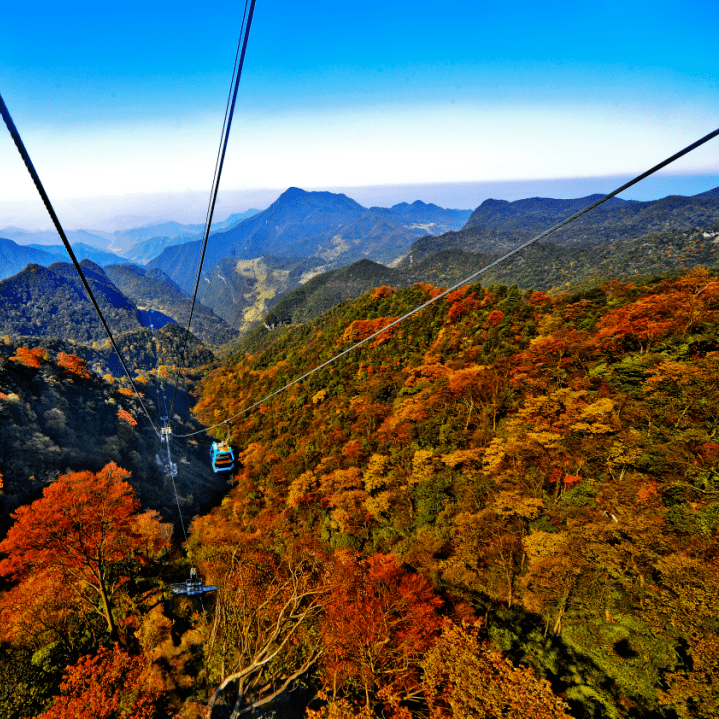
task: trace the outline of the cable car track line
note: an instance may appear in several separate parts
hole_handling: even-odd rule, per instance
[[[632,186],[706,143],[719,135],[719,128],[713,131],[591,204],[528,241],[515,248],[489,264],[450,287],[428,301],[409,311],[380,330],[332,357],[328,360],[224,421],[193,433],[175,436],[179,438],[185,438],[206,432],[224,425],[257,407],[302,381],[395,326],[483,274],[526,248],[547,237]]]
[[[41,181],[3,99],[0,93],[0,112],[31,177],[74,266],[116,353],[139,402],[153,429],[157,432],[148,411],[132,378],[126,363],[97,302],[86,278],[70,244]]]
[[[175,377],[175,385],[170,410],[170,418],[173,412],[177,393],[177,385],[181,369],[184,365],[184,359],[200,281],[221,177],[241,78],[256,0],[246,0],[245,9],[235,61],[223,126],[207,212],[199,261],[196,275],[191,307],[180,357],[179,367]]]

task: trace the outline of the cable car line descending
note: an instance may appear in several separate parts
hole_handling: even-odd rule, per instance
[[[105,330],[136,396],[153,429],[157,432],[156,428],[133,380],[126,363],[88,283],[86,278],[70,244],[41,181],[3,99],[0,93],[0,112],[30,175],[77,272],[91,302]]]
[[[222,422],[192,433],[174,436],[180,438],[187,438],[206,432],[224,425],[257,407],[302,381],[395,326],[483,274],[526,248],[547,237],[615,196],[719,135],[719,127],[708,134],[591,204],[528,241],[524,243],[422,304],[390,323],[380,330],[332,357],[323,363]]]
[[[189,316],[175,380],[175,385],[170,410],[170,416],[174,408],[177,392],[177,385],[181,369],[184,365],[184,359],[206,251],[222,172],[241,78],[256,0],[246,0],[243,18],[230,87],[214,175],[206,217],[202,243]]]
[[[177,466],[172,460],[170,442],[172,432],[168,422],[169,416],[164,385],[160,376],[160,357],[159,344],[155,334],[153,317],[155,311],[151,308],[150,327],[157,357],[155,371],[155,375],[157,386],[157,404],[160,421],[162,425],[158,433],[161,444],[165,446],[166,452],[166,458],[156,455],[157,459],[161,462],[172,484],[182,531],[186,542],[188,537],[186,531],[175,480],[177,473]]]

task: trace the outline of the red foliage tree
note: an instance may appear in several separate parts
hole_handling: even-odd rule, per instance
[[[131,426],[136,426],[138,423],[136,419],[128,412],[121,408],[118,411],[118,417],[125,422]]]
[[[423,655],[432,644],[439,630],[440,621],[436,611],[441,601],[434,593],[428,580],[421,576],[406,572],[398,564],[393,556],[377,554],[368,559],[361,559],[342,551],[336,570],[337,584],[326,605],[322,631],[326,652],[323,659],[323,671],[326,690],[334,692],[339,685],[360,690],[368,706],[376,692],[406,700],[419,697],[421,693],[419,666]]]
[[[26,366],[35,368],[39,368],[41,363],[46,358],[46,353],[45,349],[38,347],[30,349],[24,346],[22,347],[18,347],[15,355],[10,358],[12,360],[17,361]]]
[[[370,320],[356,320],[351,323],[344,332],[340,341],[349,342],[358,342],[366,339],[386,327],[397,319],[397,317],[382,317]],[[383,333],[375,339],[371,346],[378,346],[389,339],[394,331],[394,327]]]
[[[372,295],[372,299],[375,300],[382,299],[391,296],[393,291],[391,286],[385,285],[379,287],[375,289]]]
[[[98,613],[103,617],[112,636],[117,634],[112,608],[113,596],[125,578],[110,569],[113,563],[132,555],[146,543],[147,527],[140,533],[137,512],[139,504],[130,485],[125,480],[130,473],[111,462],[97,474],[87,471],[65,475],[44,489],[42,498],[29,505],[21,507],[12,516],[16,521],[0,545],[0,551],[8,555],[0,564],[0,575],[21,582],[15,590],[22,591],[24,585],[35,582],[64,585],[68,594],[80,597],[87,611]]]

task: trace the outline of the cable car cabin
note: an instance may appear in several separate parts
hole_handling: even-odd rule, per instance
[[[214,472],[229,471],[234,468],[234,456],[232,448],[226,443],[213,442],[210,453],[211,461]]]
[[[205,586],[203,580],[197,576],[197,572],[195,568],[191,568],[190,573],[190,578],[181,583],[173,584],[170,587],[173,594],[178,595],[195,596],[210,592],[217,591],[217,586],[211,585]]]

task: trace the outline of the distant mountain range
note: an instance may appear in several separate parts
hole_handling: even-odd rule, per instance
[[[363,206],[343,194],[307,191],[290,187],[268,209],[233,215],[218,225],[208,244],[192,328],[204,343],[216,348],[265,321],[267,325],[303,321],[343,300],[350,299],[381,283],[401,287],[423,280],[445,287],[595,201],[600,195],[571,199],[529,198],[513,202],[488,199],[473,211],[446,209],[419,201],[384,208]],[[487,275],[482,282],[503,282],[548,289],[615,275],[672,270],[684,261],[712,263],[716,249],[714,234],[698,235],[690,228],[710,228],[719,222],[719,192],[719,188],[691,197],[670,196],[650,203],[612,199],[542,243]],[[142,263],[159,251],[144,268],[126,264],[121,257],[78,241],[76,252],[89,258],[102,297],[122,332],[147,326],[149,307],[182,325],[186,324],[201,246],[197,238],[202,226],[165,222],[113,233],[112,242],[134,243],[125,251]],[[17,273],[0,286],[0,303],[6,332],[36,335],[54,327],[63,337],[92,342],[103,335],[90,323],[86,301],[69,264],[60,273],[51,262],[64,249],[59,246],[29,246],[2,239],[0,253],[5,271]],[[643,246],[641,259],[633,254]],[[30,261],[33,266],[19,272]]]
[[[64,245],[41,245],[35,244],[21,245],[10,239],[0,238],[0,280],[15,275],[31,263],[40,264],[47,266],[57,261],[70,261]],[[81,242],[75,242],[73,246],[73,250],[78,260],[87,259],[101,266],[114,263],[122,263],[128,260],[115,254],[101,250]]]
[[[161,221],[110,233],[90,230],[67,230],[66,234],[74,249],[80,243],[93,248],[138,261],[142,261],[127,254],[136,246],[141,246],[133,252],[139,252],[143,242],[157,240],[184,242],[201,237],[204,225],[200,224],[183,224],[171,221]],[[0,229],[0,237],[14,240],[17,244],[38,246],[54,245],[60,248],[58,233],[54,230],[30,230],[10,226]],[[255,209],[250,209],[245,212],[232,214],[223,221],[213,222],[213,233],[231,228],[243,220],[259,212]],[[163,244],[157,254],[167,245]]]
[[[35,263],[36,264],[48,265],[58,260],[57,257],[52,253],[45,250],[41,250],[33,246],[22,246],[11,240],[0,237],[0,279],[4,279],[20,272],[29,264]]]

